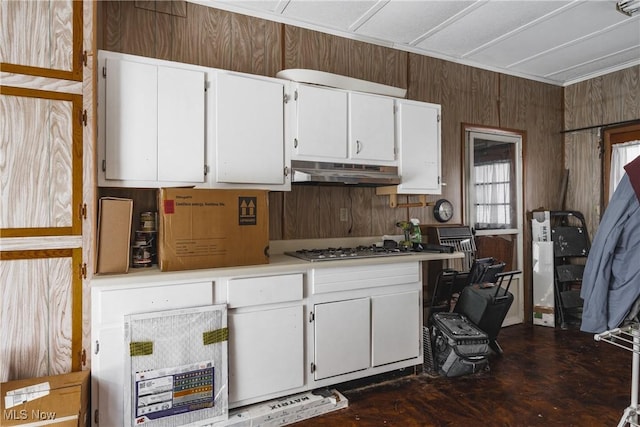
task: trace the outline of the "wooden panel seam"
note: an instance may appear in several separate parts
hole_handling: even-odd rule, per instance
[[[81,275],[82,263],[82,248],[76,248],[72,250],[72,266],[73,270],[72,279],[72,317],[71,360],[71,371],[80,371],[82,368],[82,346],[83,338],[82,334],[83,314],[83,310],[82,279]]]
[[[71,257],[75,249],[62,248],[58,249],[27,250],[11,251],[0,251],[0,260],[18,260],[31,259],[54,258]]]

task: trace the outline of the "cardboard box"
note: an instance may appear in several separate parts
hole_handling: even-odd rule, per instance
[[[130,244],[131,228],[133,208],[133,200],[129,199],[113,198],[100,198],[99,207],[96,271],[98,273],[124,273],[128,272],[130,261]]]
[[[284,426],[342,409],[348,408],[348,399],[335,389],[323,389],[316,391],[309,391],[240,408],[230,412],[228,420],[212,424],[213,427],[249,427],[253,426],[268,427]]]
[[[550,211],[532,211],[532,219],[531,223],[532,227],[532,242],[547,242],[551,241],[551,232]]]
[[[268,263],[269,228],[268,203],[268,192],[260,190],[224,190],[181,188],[161,188],[159,192],[158,208],[160,212],[159,219],[159,232],[158,255],[161,271],[169,271],[262,264]]]
[[[17,426],[21,425],[38,426],[50,425],[56,427],[84,427],[88,425],[89,383],[90,371],[81,371],[67,374],[11,381],[0,384],[1,399],[0,404],[1,413],[0,418],[0,426]]]
[[[552,241],[532,241],[532,277],[533,299],[534,308],[533,311],[533,324],[542,326],[555,327],[555,300],[554,267],[554,249]]]

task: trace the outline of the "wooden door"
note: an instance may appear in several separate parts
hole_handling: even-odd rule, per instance
[[[0,345],[0,381],[64,373],[81,369],[86,362],[83,346],[83,323],[89,318],[83,315],[83,277],[92,251],[83,249],[84,239],[91,239],[93,231],[83,219],[94,213],[93,190],[83,188],[84,174],[92,176],[93,164],[84,158],[92,159],[92,144],[83,145],[83,137],[92,142],[92,126],[88,126],[93,116],[92,103],[83,106],[83,93],[89,93],[87,101],[92,100],[91,75],[84,72],[85,65],[90,66],[93,38],[90,31],[93,21],[93,3],[65,0],[53,2],[12,1],[0,3],[3,21],[11,24],[1,28],[0,49],[3,53],[3,77],[0,87],[0,132],[3,136],[0,152],[3,162],[0,166]],[[87,37],[82,38],[86,13]],[[39,28],[49,28],[51,31],[35,31]]]

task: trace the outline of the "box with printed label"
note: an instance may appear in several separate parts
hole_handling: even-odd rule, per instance
[[[90,371],[81,371],[65,374],[11,381],[0,384],[0,393],[2,397],[0,404],[1,413],[0,418],[0,426],[15,426],[26,425],[30,426],[83,427],[87,425],[89,386]]]
[[[161,271],[170,271],[261,264],[268,264],[269,226],[268,203],[268,192],[261,190],[224,190],[181,188],[161,188],[159,192],[158,208],[160,212],[159,219],[159,237],[158,254]]]

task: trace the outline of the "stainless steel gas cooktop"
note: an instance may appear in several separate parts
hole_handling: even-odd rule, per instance
[[[368,258],[377,257],[398,256],[415,254],[415,252],[403,250],[396,248],[389,248],[374,246],[360,246],[353,248],[343,248],[307,249],[303,249],[293,252],[285,252],[286,255],[296,257],[310,262]]]

